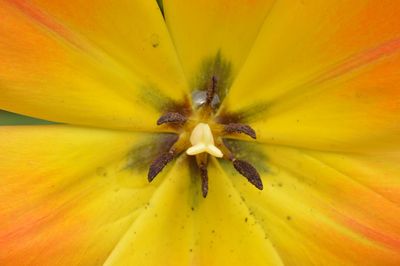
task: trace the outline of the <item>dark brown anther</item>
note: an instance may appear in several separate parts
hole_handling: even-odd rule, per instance
[[[163,169],[166,165],[174,159],[175,155],[176,154],[172,151],[170,151],[162,154],[153,161],[149,169],[148,176],[148,181],[151,182]]]
[[[259,174],[255,168],[252,165],[245,161],[241,160],[234,159],[233,162],[234,168],[242,175],[248,179],[248,181],[260,190],[262,190],[263,186],[262,181]]]
[[[247,135],[254,139],[256,139],[256,133],[249,125],[237,123],[230,123],[225,125],[224,126],[224,131],[227,133],[242,133]]]
[[[216,76],[212,76],[210,84],[208,85],[206,97],[206,104],[209,105],[210,105],[213,99],[216,92],[217,86],[217,78]]]
[[[187,120],[187,118],[183,115],[179,113],[175,112],[168,112],[160,117],[157,121],[157,125],[159,125],[167,123],[184,124]]]
[[[202,184],[202,194],[205,199],[208,193],[208,173],[207,166],[204,164],[202,164],[199,166],[201,178]]]

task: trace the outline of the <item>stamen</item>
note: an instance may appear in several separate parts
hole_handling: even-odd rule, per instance
[[[242,175],[248,179],[248,181],[260,190],[262,190],[263,186],[262,181],[259,174],[255,168],[252,165],[247,162],[242,160],[234,159],[233,162],[234,168]]]
[[[160,125],[165,123],[169,123],[184,124],[187,120],[187,118],[183,115],[179,113],[175,112],[169,112],[161,116],[157,121],[157,125]]]
[[[216,76],[212,76],[210,83],[208,86],[207,90],[206,99],[206,104],[210,105],[214,97],[216,91],[217,85],[217,78]]]
[[[154,160],[149,169],[148,176],[148,181],[151,182],[163,169],[166,165],[174,159],[175,155],[176,154],[172,151],[167,152],[162,154]]]
[[[224,131],[227,133],[242,133],[247,135],[254,139],[256,139],[256,133],[249,125],[237,123],[230,123],[225,125],[224,126]]]
[[[205,164],[201,164],[199,167],[201,177],[202,185],[202,194],[205,199],[208,193],[208,173],[207,166]]]
[[[191,134],[190,141],[193,146],[188,149],[187,149],[186,153],[189,155],[196,155],[205,152],[209,153],[209,154],[219,158],[223,157],[221,150],[217,148],[214,144],[214,139],[210,128],[208,124],[203,123],[199,123],[193,130]]]

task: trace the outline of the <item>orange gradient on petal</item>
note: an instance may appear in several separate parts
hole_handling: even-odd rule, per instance
[[[355,12],[351,18],[351,23],[342,26],[340,30],[335,34],[333,39],[335,44],[335,47],[341,49],[348,49],[348,50],[372,47],[400,37],[400,15],[400,2],[396,1],[388,0],[377,1],[373,0],[357,0],[357,12]]]
[[[381,47],[375,53],[385,57],[382,62],[378,60],[370,67],[364,70],[362,74],[359,78],[355,78],[346,83],[337,93],[339,100],[348,100],[352,101],[361,108],[369,112],[377,114],[384,112],[389,113],[400,111],[400,39],[389,43],[385,46]],[[364,118],[368,120],[368,115]],[[397,119],[394,115],[392,118]]]
[[[379,227],[375,228],[364,224],[356,219],[339,213],[334,210],[332,210],[335,215],[331,216],[334,220],[339,222],[347,228],[375,242],[382,244],[391,249],[397,252],[400,252],[400,238],[395,235],[390,235],[390,233],[386,233],[379,230]],[[376,211],[378,210],[375,208],[370,208]]]
[[[6,38],[7,42],[3,39],[0,43],[0,50],[4,50],[6,49],[10,52],[8,48],[10,44],[13,46],[12,52],[16,53],[15,55],[11,54],[7,54],[7,56],[2,56],[0,51],[0,57],[2,62],[0,65],[0,78],[7,73],[7,78],[17,81],[19,80],[21,76],[34,78],[39,75],[44,75],[49,71],[53,71],[57,68],[57,64],[61,65],[66,62],[66,53],[59,49],[58,44],[53,41],[46,36],[37,34],[37,28],[34,23],[29,24],[25,22],[24,14],[15,12],[15,6],[2,5],[0,9],[0,16],[3,20],[0,24],[0,30],[3,34],[6,33],[1,39]],[[31,55],[26,57],[22,66],[19,53],[20,54],[28,54]],[[20,34],[23,34],[25,42],[21,41]],[[32,49],[32,47],[41,47],[41,49]]]
[[[8,2],[24,14],[32,19],[32,20],[56,33],[57,35],[62,37],[70,43],[74,45],[78,48],[83,49],[82,44],[79,44],[78,39],[74,37],[71,31],[61,24],[47,15],[41,10],[35,7],[24,0],[8,0]]]

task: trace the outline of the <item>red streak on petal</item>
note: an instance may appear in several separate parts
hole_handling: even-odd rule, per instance
[[[390,236],[375,229],[365,225],[354,219],[340,213],[335,210],[331,210],[335,213],[335,219],[339,220],[351,229],[356,232],[361,234],[369,239],[382,244],[389,248],[393,249],[398,252],[400,251],[400,238],[397,236]]]
[[[390,56],[391,55],[400,49],[400,39],[395,39],[390,41],[389,41],[378,46],[372,49],[362,52],[359,54],[352,57],[341,63],[330,71],[322,75],[312,82],[312,84],[317,84],[325,82],[325,81],[333,79],[361,67],[373,62],[386,56]]]
[[[73,46],[81,50],[85,50],[76,37],[74,37],[71,31],[41,10],[33,6],[25,0],[6,0],[9,4],[13,6],[20,11],[20,12],[36,22],[43,27],[62,39],[66,41]]]

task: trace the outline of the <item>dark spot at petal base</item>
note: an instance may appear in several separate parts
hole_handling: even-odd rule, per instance
[[[174,134],[166,133],[150,134],[145,138],[140,141],[130,149],[132,150],[127,154],[127,161],[125,167],[127,169],[140,172],[148,170],[149,165],[153,162],[155,158],[161,154],[168,152],[173,145],[178,139],[178,135]]]
[[[217,52],[215,56],[209,58],[204,60],[199,68],[199,74],[195,76],[192,82],[192,87],[194,91],[206,91],[206,96],[204,100],[211,104],[213,109],[215,110],[219,107],[219,103],[224,99],[229,89],[232,82],[232,65],[227,59],[222,56],[221,52]],[[212,104],[213,99],[218,99],[218,103]]]

